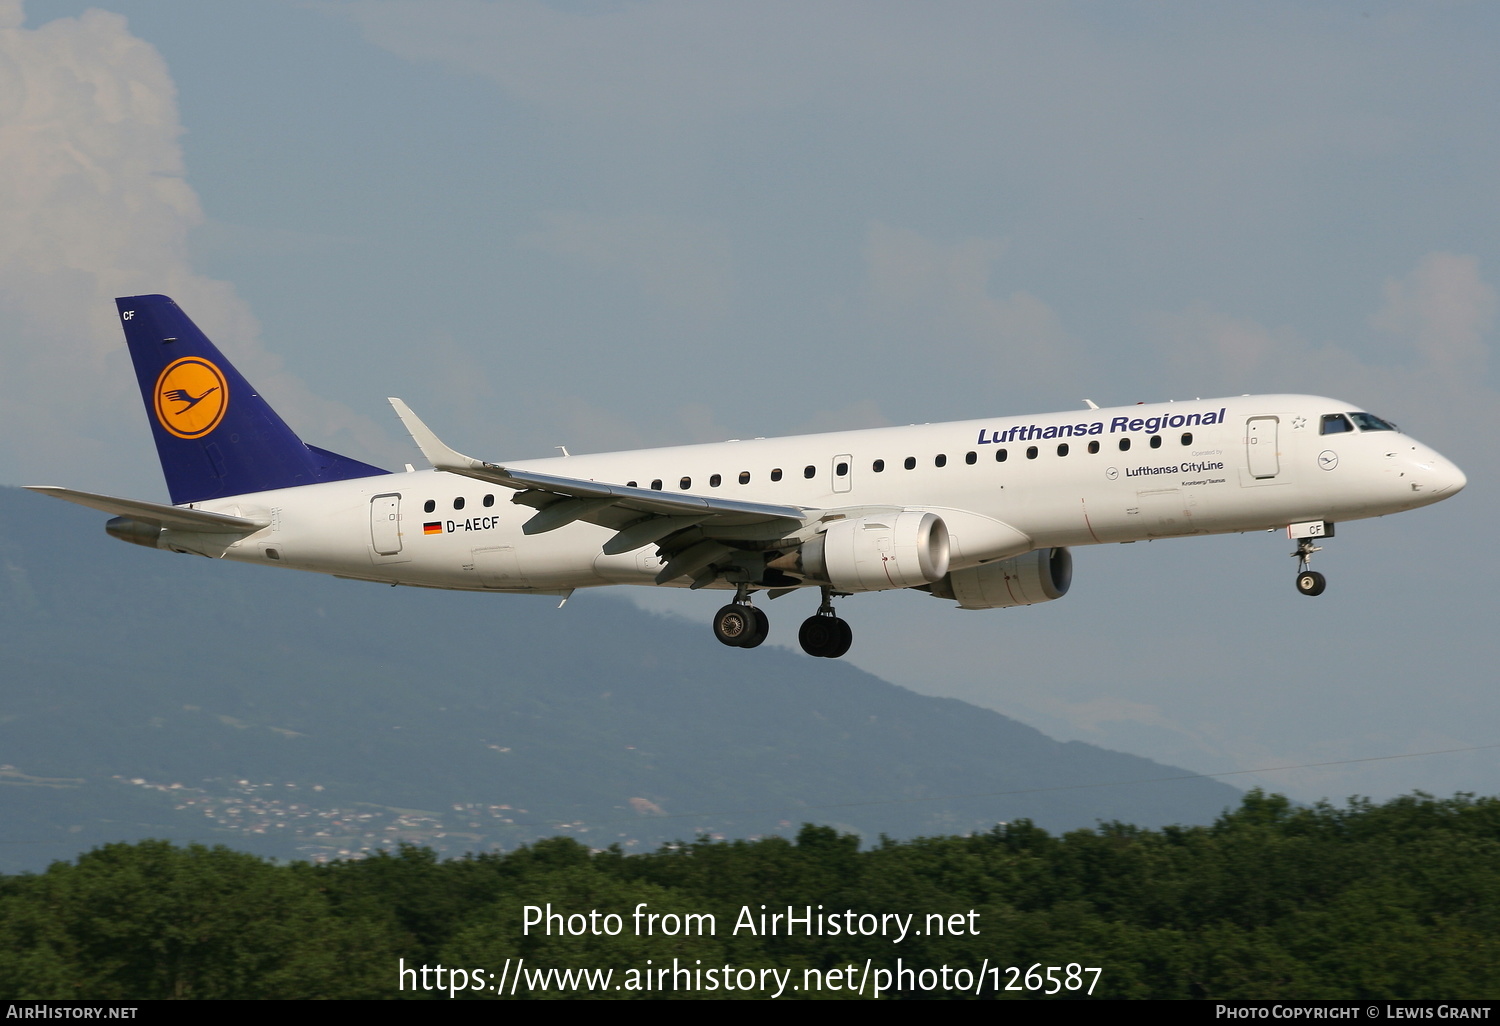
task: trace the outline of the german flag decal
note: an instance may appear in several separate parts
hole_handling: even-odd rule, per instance
[[[442,534],[442,526],[441,522],[426,522],[423,526],[424,535]]]

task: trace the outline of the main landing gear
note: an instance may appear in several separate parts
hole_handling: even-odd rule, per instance
[[[852,631],[847,622],[836,615],[832,603],[832,589],[825,587],[822,591],[822,602],[816,614],[803,622],[799,631],[799,644],[809,656],[828,658],[838,658],[847,653],[852,643]]]
[[[745,601],[738,600],[719,609],[713,620],[714,635],[722,644],[732,647],[755,648],[764,642],[769,632],[769,621],[765,612],[749,604],[748,597]]]
[[[717,640],[728,647],[755,648],[765,641],[769,632],[769,619],[761,609],[750,605],[749,585],[739,585],[734,602],[719,609],[713,618],[713,631]],[[805,652],[813,657],[838,658],[847,653],[852,643],[852,631],[847,622],[837,616],[832,605],[833,590],[825,587],[822,602],[816,614],[804,621],[799,631],[799,643]]]

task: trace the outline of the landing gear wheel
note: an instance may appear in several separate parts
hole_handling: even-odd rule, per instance
[[[1296,586],[1299,593],[1309,596],[1316,596],[1322,594],[1326,587],[1326,579],[1321,573],[1305,569],[1296,576]]]
[[[824,653],[826,658],[839,658],[845,655],[852,645],[852,630],[848,623],[841,618],[836,618],[835,623],[836,639],[830,650]]]
[[[814,615],[803,622],[799,629],[798,641],[801,647],[810,656],[821,657],[832,636],[832,618]]]
[[[715,638],[728,647],[743,647],[747,640],[754,638],[759,625],[754,608],[743,604],[731,604],[720,608],[713,618],[713,629]]]
[[[799,631],[799,642],[804,651],[811,656],[826,658],[838,658],[846,654],[852,644],[852,631],[847,622],[835,616],[814,615],[803,622]]]
[[[1321,550],[1310,537],[1297,539],[1297,548],[1291,555],[1298,560],[1298,570],[1296,578],[1296,587],[1299,593],[1310,597],[1322,594],[1326,587],[1326,580],[1323,574],[1311,570],[1309,565],[1313,553]],[[1327,525],[1330,536],[1332,525]]]
[[[746,638],[740,642],[740,647],[748,649],[757,647],[765,641],[769,633],[770,624],[767,614],[762,610],[756,607],[744,606],[752,615],[754,623],[754,628]]]

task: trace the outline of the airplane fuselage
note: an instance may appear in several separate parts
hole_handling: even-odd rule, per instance
[[[661,448],[506,463],[507,468],[684,494],[715,495],[822,510],[902,507],[933,512],[943,519],[951,539],[951,569],[957,570],[1036,549],[1280,528],[1305,521],[1345,521],[1384,515],[1436,502],[1463,487],[1463,474],[1436,451],[1394,430],[1357,428],[1346,420],[1340,430],[1325,434],[1327,416],[1357,412],[1349,403],[1315,396],[1265,395]],[[514,492],[456,474],[425,470],[267,491],[193,504],[197,509],[270,519],[269,527],[241,539],[164,531],[161,547],[394,584],[552,594],[607,584],[653,585],[663,564],[653,543],[613,556],[600,551],[614,530],[580,521],[547,533],[525,536],[521,527],[536,511],[509,501]]]
[[[1069,412],[574,456],[499,464],[465,455],[447,445],[398,398],[391,405],[434,470],[395,473],[304,443],[169,296],[145,295],[115,301],[173,505],[45,486],[34,490],[113,514],[106,530],[133,544],[398,585],[565,596],[578,588],[618,584],[733,589],[733,600],[714,615],[714,636],[726,646],[754,649],[768,637],[769,618],[753,597],[814,587],[822,601],[797,634],[804,652],[834,659],[849,650],[853,629],[835,612],[834,599],[870,591],[916,589],[972,610],[1054,601],[1071,587],[1073,546],[1282,528],[1297,542],[1297,591],[1316,597],[1327,583],[1308,563],[1337,522],[1385,515],[1436,502],[1464,488],[1465,476],[1449,461],[1379,418],[1335,399],[1300,395],[1265,395]]]

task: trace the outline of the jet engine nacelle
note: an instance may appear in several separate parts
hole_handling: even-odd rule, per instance
[[[940,581],[948,571],[950,551],[948,530],[941,517],[931,512],[903,511],[882,515],[872,515],[834,522],[823,532],[804,543],[798,557],[798,569],[807,576],[828,581],[837,591],[853,593],[908,588]]]
[[[986,609],[1035,604],[1059,598],[1066,594],[1071,584],[1072,560],[1068,548],[1036,549],[1023,555],[949,573],[929,589],[934,596],[953,599],[964,609]]]

